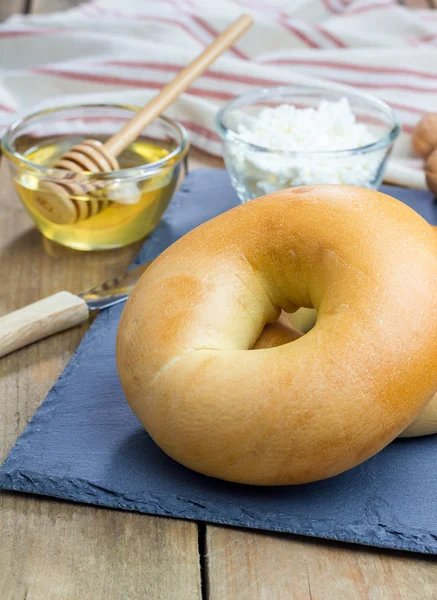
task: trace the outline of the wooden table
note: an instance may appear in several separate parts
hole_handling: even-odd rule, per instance
[[[434,558],[378,550],[287,535],[276,535],[137,514],[9,493],[0,493],[0,600],[104,600],[425,600],[437,599],[437,566]],[[0,280],[5,291],[0,294],[0,315],[62,289],[76,291],[118,274],[128,266],[139,246],[103,253],[78,253],[43,241],[16,198],[3,164],[0,173]],[[0,462],[4,459],[77,347],[88,327],[84,326],[48,339],[0,360]],[[77,4],[79,0],[0,0],[0,20],[15,12],[50,12]],[[221,161],[193,155],[191,165],[221,166]],[[415,0],[414,6],[429,7],[427,0]]]

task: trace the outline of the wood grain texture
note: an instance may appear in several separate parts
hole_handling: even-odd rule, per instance
[[[70,9],[76,6],[85,2],[85,0],[31,0],[31,13],[45,13],[58,12]]]
[[[434,600],[437,596],[437,571],[435,558],[376,550],[368,548],[318,541],[286,535],[279,535],[210,526],[207,532],[207,556],[209,600],[424,600]]]
[[[130,599],[173,600],[179,599],[200,600],[200,574],[196,524],[82,506],[39,498],[0,493],[0,599],[5,600],[47,600],[51,598],[82,600],[90,598],[114,600]],[[0,296],[0,316],[63,289],[75,292],[115,276],[124,271],[138,250],[140,244],[113,251],[89,253],[70,250],[43,239],[36,230],[13,190],[4,159],[0,172],[0,278],[2,285]],[[77,347],[87,328],[83,326],[60,333],[0,359],[0,462],[5,457]]]
[[[197,554],[197,538],[192,533],[195,526],[189,523],[147,517],[140,515],[40,499],[26,498],[3,494],[2,499],[2,551],[0,555],[0,597],[4,600],[66,600],[128,600],[200,600],[200,584]]]
[[[26,0],[0,0],[0,22],[6,19],[10,16],[14,14],[21,13],[24,11],[26,4]]]
[[[421,9],[426,9],[433,8],[432,4],[433,0],[405,0],[401,3],[403,4],[409,8],[416,9],[420,8]]]

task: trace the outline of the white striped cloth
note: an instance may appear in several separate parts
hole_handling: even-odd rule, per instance
[[[385,180],[416,187],[425,187],[423,163],[410,152],[410,136],[416,122],[425,111],[437,111],[437,10],[410,10],[390,0],[94,0],[66,12],[45,15],[15,16],[0,26],[0,130],[4,129],[17,116],[48,106],[73,102],[121,102],[142,105],[150,98],[240,13],[251,12],[256,23],[239,41],[166,112],[183,123],[189,132],[193,145],[209,153],[220,155],[220,143],[214,128],[214,116],[219,105],[235,96],[262,86],[271,86],[318,80],[327,80],[349,85],[377,96],[389,103],[397,112],[403,124],[403,132],[398,141]]]

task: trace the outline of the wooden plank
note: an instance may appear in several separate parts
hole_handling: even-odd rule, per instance
[[[197,538],[194,524],[150,517],[52,501],[7,495],[1,496],[2,525],[1,529],[2,549],[0,556],[0,597],[4,600],[20,599],[45,600],[52,598],[82,600],[86,599],[141,600],[148,598],[155,600],[200,600],[200,581],[197,554]]]
[[[31,13],[45,13],[58,12],[72,8],[84,2],[86,0],[31,0]]]
[[[210,526],[207,533],[207,557],[209,600],[424,600],[435,600],[437,596],[437,572],[435,558],[385,551],[350,545],[325,542],[321,543],[314,540],[292,536],[267,534]]]
[[[197,526],[192,523],[114,511],[19,495],[0,493],[0,596],[1,600],[63,598],[71,600],[89,598],[178,600],[182,598],[200,600],[200,575]],[[2,286],[0,297],[0,315],[62,289],[74,292],[122,272],[134,257],[139,245],[109,252],[84,253],[72,251],[42,239],[16,197],[3,161],[0,177],[0,279]],[[83,326],[57,335],[0,359],[0,463],[3,460],[76,348],[87,327]]]
[[[428,9],[433,7],[432,4],[432,0],[405,0],[401,3],[403,4],[409,8],[416,9]]]
[[[26,4],[26,0],[0,0],[0,22],[4,20],[13,14],[25,12],[24,11]]]

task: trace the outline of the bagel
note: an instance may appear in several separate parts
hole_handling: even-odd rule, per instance
[[[254,348],[260,348],[273,347],[288,343],[297,339],[310,330],[314,325],[316,321],[316,311],[313,309],[302,308],[292,314],[282,313],[277,323],[266,325],[260,336],[254,346]],[[437,395],[436,393],[406,429],[400,433],[399,437],[418,437],[430,435],[437,433]]]
[[[281,485],[306,483],[330,477],[350,469],[377,453],[408,427],[437,391],[437,238],[431,226],[406,205],[380,192],[346,186],[319,185],[288,189],[243,204],[194,229],[167,249],[140,278],[123,311],[117,335],[117,362],[121,383],[131,408],[158,445],[173,459],[203,474],[235,482],[258,485]],[[275,325],[282,310],[289,314],[299,307],[316,308],[318,320],[309,332],[285,343],[284,324]]]

